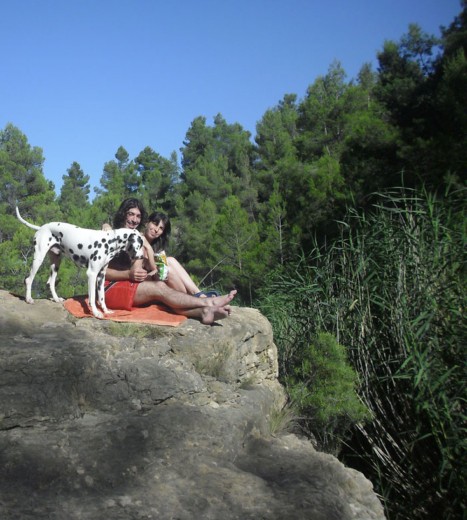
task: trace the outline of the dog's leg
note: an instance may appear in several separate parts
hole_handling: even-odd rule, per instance
[[[105,292],[104,288],[105,274],[107,266],[104,266],[97,276],[97,294],[98,304],[101,308],[105,314],[111,314],[114,312],[108,309],[106,305],[105,298]]]
[[[35,246],[33,262],[28,277],[26,277],[24,281],[26,288],[26,295],[25,299],[27,303],[32,304],[34,303],[34,301],[31,294],[33,281],[37,272],[42,264],[49,248],[41,247],[41,244],[47,243],[43,237],[43,235],[38,232],[35,236]]]
[[[96,308],[96,286],[97,274],[91,262],[90,262],[87,270],[88,284],[88,293],[89,305],[94,316],[99,319],[101,319],[105,316]]]
[[[47,282],[49,286],[53,298],[55,302],[59,303],[64,301],[64,298],[59,297],[56,292],[55,288],[55,284],[57,276],[61,261],[61,255],[59,251],[52,248],[49,252],[48,256],[49,256],[51,263],[51,269],[49,278]]]

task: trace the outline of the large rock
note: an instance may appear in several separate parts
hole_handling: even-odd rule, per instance
[[[211,327],[189,319],[177,328],[119,324],[93,319],[75,320],[59,304],[43,299],[30,306],[20,298],[0,290],[0,519],[94,520],[125,519],[189,520],[208,519],[268,520],[305,519],[317,520],[384,519],[383,511],[369,481],[361,474],[342,465],[336,458],[316,451],[309,442],[278,428],[285,395],[277,380],[277,355],[269,322],[254,309],[234,307],[233,316]]]

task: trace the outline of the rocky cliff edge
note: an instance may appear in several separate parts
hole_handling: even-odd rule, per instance
[[[134,325],[71,317],[61,305],[43,299],[30,306],[21,298],[0,290],[0,519],[89,520],[149,519],[166,520],[273,520],[304,519],[317,520],[384,519],[383,508],[365,476],[344,466],[332,456],[315,451],[310,443],[280,428],[280,410],[284,402],[284,392],[277,380],[277,354],[269,322],[255,309],[235,307],[233,315],[210,328],[190,319],[177,327]]]

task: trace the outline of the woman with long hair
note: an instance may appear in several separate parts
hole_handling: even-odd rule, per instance
[[[153,251],[156,256],[162,253],[165,257],[165,251],[168,247],[171,230],[170,218],[165,213],[157,212],[153,212],[148,218],[144,233],[144,237],[151,246]],[[211,291],[205,292],[200,290],[184,268],[174,257],[167,257],[168,271],[168,278],[165,280],[168,286],[176,290],[200,297],[209,297],[220,295],[215,291]],[[148,258],[148,267],[152,274],[154,270],[153,258]]]

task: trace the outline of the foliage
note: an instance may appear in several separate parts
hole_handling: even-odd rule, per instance
[[[134,161],[131,161],[128,153],[124,147],[120,146],[115,155],[115,160],[107,162],[104,166],[103,174],[101,178],[101,184],[103,189],[96,191],[100,194],[107,192],[117,194],[121,200],[130,196],[136,196],[139,190],[140,181]]]
[[[17,220],[15,215],[15,205],[20,206],[20,210],[23,217],[32,222],[43,222],[52,220],[52,215],[56,216],[60,214],[58,205],[55,201],[54,186],[43,177],[42,166],[44,161],[41,148],[31,147],[25,135],[17,128],[9,123],[0,134],[0,278],[3,288],[22,293],[22,281],[26,274],[25,265],[30,259],[32,248],[31,237],[33,233]],[[46,288],[45,283],[48,275],[40,273],[37,284],[42,283],[42,287]]]
[[[358,232],[353,233],[352,247],[339,263],[348,283],[354,286],[355,301],[347,334],[352,341],[354,363],[365,376],[362,394],[377,418],[369,427],[362,428],[357,436],[362,453],[366,453],[367,462],[379,476],[382,492],[390,505],[397,508],[396,499],[405,513],[398,512],[400,517],[423,518],[437,510],[443,518],[453,518],[460,509],[466,477],[462,456],[465,451],[465,418],[464,414],[466,373],[464,363],[465,330],[463,320],[465,301],[465,260],[463,249],[465,242],[463,195],[449,194],[443,201],[423,193],[387,197],[377,209],[376,216],[367,219],[357,218]],[[423,505],[428,499],[430,504],[427,509]]]
[[[146,208],[151,212],[158,210],[173,213],[174,207],[174,196],[173,192],[179,176],[179,171],[177,157],[175,153],[171,156],[170,160],[165,159],[149,147],[147,147],[135,158],[135,163],[141,179],[141,198]]]
[[[249,259],[259,242],[255,222],[257,199],[257,193],[252,181],[252,172],[254,153],[249,134],[238,124],[228,125],[219,113],[215,118],[213,127],[207,127],[205,118],[196,118],[188,131],[184,145],[182,162],[183,170],[180,183],[175,187],[176,201],[177,254],[195,276],[212,286],[230,288],[234,285],[247,296],[250,292],[251,276],[247,274],[250,267],[257,265]]]
[[[300,349],[300,353],[292,368],[292,375],[285,380],[290,398],[300,412],[302,426],[316,439],[322,449],[338,453],[342,441],[352,424],[362,421],[370,416],[367,409],[361,402],[356,392],[358,385],[358,376],[348,361],[345,347],[339,344],[333,335],[328,333],[318,333],[310,344]]]
[[[348,102],[349,87],[344,81],[345,73],[338,62],[332,64],[324,77],[320,77],[308,88],[305,98],[298,103],[295,95],[286,95],[276,108],[268,110],[257,126],[258,134],[256,138],[259,153],[258,168],[258,191],[261,203],[259,216],[266,221],[270,203],[280,198],[283,214],[287,221],[287,227],[282,228],[282,248],[293,254],[310,242],[313,230],[324,225],[328,218],[339,206],[346,198],[345,182],[341,170],[340,159],[345,132],[345,122],[346,114],[354,109]]]
[[[273,404],[269,417],[269,430],[272,436],[279,436],[284,434],[291,433],[297,430],[297,424],[299,421],[299,417],[295,405],[289,402],[284,404],[282,400],[276,399]]]
[[[464,491],[466,483],[465,456],[465,411],[466,391],[465,346],[466,340],[464,315],[466,287],[465,280],[465,192],[448,192],[438,195],[406,191],[383,194],[370,215],[351,211],[341,225],[341,236],[324,248],[315,248],[308,258],[303,257],[296,264],[276,273],[263,288],[260,308],[271,320],[280,352],[281,372],[288,381],[302,365],[312,334],[320,330],[333,334],[348,350],[353,365],[359,374],[361,399],[370,410],[373,420],[365,423],[356,423],[351,449],[346,449],[346,460],[366,472],[384,498],[389,518],[427,518],[431,517],[456,518],[464,506]]]
[[[466,4],[463,0],[463,11],[449,28],[444,30],[441,40],[425,33],[415,24],[410,25],[408,34],[404,35],[399,42],[386,42],[383,51],[378,54],[379,67],[378,82],[375,93],[379,102],[385,107],[390,123],[398,129],[397,154],[405,171],[405,186],[415,186],[420,184],[420,178],[427,185],[438,187],[444,176],[448,184],[450,175],[464,176],[466,160],[466,114],[467,95],[466,34],[467,28]]]
[[[67,175],[62,176],[63,183],[58,201],[62,213],[66,222],[79,222],[82,218],[83,214],[90,205],[89,200],[90,187],[89,186],[89,176],[85,175],[78,162],[73,162],[71,166],[67,171]],[[85,227],[84,223],[80,223],[81,227]]]
[[[223,277],[220,285],[225,286],[248,288],[258,284],[258,267],[260,263],[260,252],[257,226],[255,222],[250,222],[246,210],[241,208],[240,201],[234,196],[230,196],[225,202],[213,228],[213,234],[208,251],[211,264],[221,272]],[[248,292],[243,296],[249,296]]]

